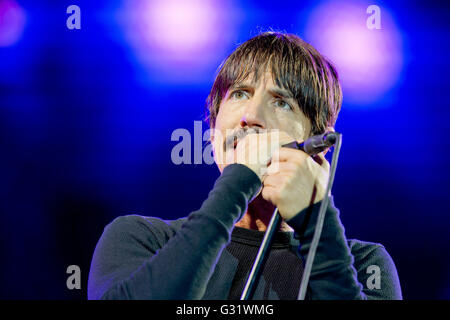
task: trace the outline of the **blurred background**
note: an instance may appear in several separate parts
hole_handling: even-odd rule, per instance
[[[105,226],[120,215],[135,214],[172,219],[185,216],[199,208],[220,173],[213,164],[174,164],[170,155],[177,142],[170,138],[176,129],[183,128],[194,134],[194,121],[203,121],[205,115],[205,102],[219,65],[239,44],[262,31],[273,29],[297,34],[334,62],[341,76],[345,100],[335,129],[343,134],[343,143],[333,193],[348,237],[382,243],[396,263],[405,299],[450,299],[449,213],[448,206],[449,152],[448,132],[450,91],[449,63],[450,3],[443,1],[267,1],[255,0],[233,1],[203,0],[117,1],[38,1],[0,0],[0,299],[86,299],[89,268],[95,246]],[[68,265],[78,265],[81,270],[81,289],[69,290],[66,285]],[[80,29],[70,29],[73,11],[66,12],[70,4],[80,7]],[[377,11],[371,5],[379,9],[379,25],[374,21]],[[205,131],[209,128],[204,121],[201,129]]]

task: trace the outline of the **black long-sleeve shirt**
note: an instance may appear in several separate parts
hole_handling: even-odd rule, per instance
[[[158,218],[130,215],[117,218],[106,227],[96,247],[92,261],[88,284],[88,299],[234,299],[241,288],[251,265],[243,262],[246,252],[250,252],[249,244],[235,239],[253,235],[257,240],[263,237],[244,229],[240,230],[233,226],[244,215],[248,204],[261,188],[261,180],[245,165],[233,164],[226,167],[199,210],[192,212],[188,217],[175,220],[163,220]],[[338,213],[331,198],[312,270],[307,293],[308,299],[402,299],[396,267],[383,245],[355,240],[347,240]],[[281,280],[286,272],[294,272],[289,276],[294,279],[300,279],[313,235],[320,203],[312,206],[286,221],[296,232],[278,232],[277,238],[288,239],[288,248],[298,256],[298,260],[289,255],[289,251],[282,252],[282,256],[291,259],[278,258],[281,268],[266,267],[274,264],[276,251],[270,253],[268,262],[254,294],[254,299],[296,298],[279,292],[286,288],[293,292],[298,291],[299,280],[275,289],[273,273],[281,272]],[[288,260],[293,266],[286,266]]]

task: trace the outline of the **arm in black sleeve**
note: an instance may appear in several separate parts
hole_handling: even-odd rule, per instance
[[[375,292],[363,290],[363,286],[358,280],[358,275],[354,265],[355,260],[347,241],[344,228],[339,218],[339,211],[335,207],[331,196],[328,206],[318,247],[316,253],[309,281],[307,297],[316,300],[327,299],[331,300],[358,299],[369,299],[376,298],[381,296],[387,299],[391,298],[395,298],[399,296],[398,289],[399,288],[398,279],[395,269],[386,268],[391,274],[387,275],[385,286],[382,290],[388,290],[383,293]],[[321,203],[319,202],[301,212],[286,222],[294,229],[300,241],[300,254],[306,260],[310,248]],[[386,266],[391,264],[385,253],[378,250],[373,258],[371,262]],[[392,288],[393,292],[389,292]]]
[[[235,223],[244,215],[249,202],[257,193],[261,186],[261,180],[250,170],[242,164],[233,164],[226,167],[199,210],[191,213],[178,231],[166,243],[162,243],[157,227],[131,216],[119,218],[106,227],[96,247],[91,265],[88,288],[88,299],[200,299],[203,295],[218,258],[230,240],[230,235]]]
[[[369,300],[402,300],[402,293],[397,270],[393,260],[383,245],[380,244],[370,243],[354,240],[349,240],[349,244],[352,252],[355,257],[355,267],[357,271],[359,282],[364,286],[363,290]]]

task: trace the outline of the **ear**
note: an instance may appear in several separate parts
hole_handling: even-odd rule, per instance
[[[325,132],[335,132],[335,131],[334,127],[332,127],[328,126],[325,130]],[[323,152],[324,157],[325,155],[330,149],[331,148],[329,148],[325,149]]]

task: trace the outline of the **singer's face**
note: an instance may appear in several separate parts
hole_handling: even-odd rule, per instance
[[[215,159],[221,173],[225,166],[222,161],[218,161],[217,154],[226,151],[227,146],[224,143],[230,135],[244,129],[267,130],[277,129],[285,133],[297,141],[302,141],[309,137],[311,129],[311,124],[299,107],[291,92],[285,89],[278,87],[273,81],[271,73],[266,72],[264,75],[259,77],[255,84],[251,75],[245,80],[230,87],[222,101],[219,108],[211,138],[214,150]]]

